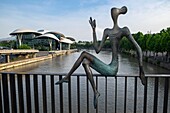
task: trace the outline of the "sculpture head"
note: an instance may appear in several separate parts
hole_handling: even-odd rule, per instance
[[[113,20],[113,21],[117,21],[117,17],[121,14],[126,14],[127,10],[127,8],[128,7],[124,6],[120,8],[115,8],[115,7],[111,9],[111,16]]]

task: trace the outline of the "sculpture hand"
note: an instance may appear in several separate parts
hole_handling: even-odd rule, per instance
[[[96,23],[95,18],[93,21],[91,16],[89,22],[93,30],[96,28]]]
[[[144,85],[146,84],[146,80],[143,68],[141,65],[139,68],[139,73],[140,75],[139,76],[143,85]]]

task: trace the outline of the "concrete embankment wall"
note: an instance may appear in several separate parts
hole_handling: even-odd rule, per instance
[[[153,58],[148,58],[147,62],[161,67],[166,69],[170,70],[170,63],[166,62],[162,62],[157,60]]]
[[[152,57],[147,56],[149,57],[143,56],[143,60],[146,62],[150,63],[163,68],[170,70],[170,63],[168,62],[164,62],[159,60],[160,58],[155,59],[152,55]],[[123,53],[124,53],[133,57],[137,57],[137,55],[135,51],[132,51],[128,52],[124,51]]]
[[[50,59],[57,56],[67,54],[78,51],[75,49],[71,50],[66,50],[56,51],[52,51],[48,52],[48,54],[33,58],[30,58],[22,60],[12,62],[0,64],[0,70],[3,70],[16,67],[28,64],[37,62],[45,60]]]

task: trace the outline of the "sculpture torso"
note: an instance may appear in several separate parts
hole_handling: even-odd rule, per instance
[[[94,56],[94,61],[91,65],[91,67],[100,73],[104,75],[112,75],[112,76],[117,74],[118,68],[118,51],[119,43],[123,36],[126,36],[127,33],[124,31],[126,31],[126,27],[122,28],[119,28],[115,30],[114,28],[112,29],[107,28],[107,29],[104,30],[104,34],[108,37],[109,37],[109,40],[111,44],[112,58],[110,64],[106,64],[104,63]]]
[[[125,32],[126,27],[123,28],[117,28],[117,30],[113,29],[115,28],[111,29],[107,29],[109,28],[105,29],[106,36],[107,35],[108,36],[111,44],[112,56],[111,64],[114,60],[118,61],[118,51],[119,43],[123,36],[125,36],[126,33]]]

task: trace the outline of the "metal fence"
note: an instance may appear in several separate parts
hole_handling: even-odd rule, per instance
[[[99,98],[97,109],[93,109],[93,92],[89,82],[84,74],[74,74],[70,79],[69,83],[64,83],[60,85],[55,85],[55,82],[62,79],[62,74],[35,74],[13,73],[0,73],[0,113],[152,113],[170,113],[170,79],[170,75],[146,75],[147,83],[144,87],[142,84],[138,76],[131,76],[119,75],[115,77],[104,76],[95,74],[94,77],[97,88],[101,95]]]

